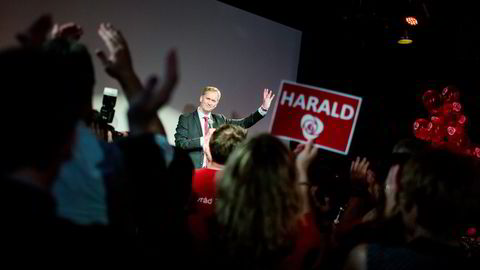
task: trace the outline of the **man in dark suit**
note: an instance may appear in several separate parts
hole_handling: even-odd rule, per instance
[[[206,166],[207,161],[204,152],[204,146],[208,145],[208,141],[210,136],[217,127],[224,124],[231,124],[238,125],[244,128],[248,128],[252,126],[265,116],[275,95],[269,89],[264,89],[262,104],[259,109],[246,118],[238,119],[230,119],[221,114],[211,113],[217,106],[221,96],[221,92],[215,87],[211,86],[207,86],[203,90],[200,100],[200,106],[193,112],[180,115],[175,134],[175,145],[188,151],[196,168],[201,168]]]

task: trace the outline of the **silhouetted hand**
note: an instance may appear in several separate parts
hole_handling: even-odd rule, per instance
[[[310,140],[301,151],[298,155],[296,159],[296,166],[300,177],[299,181],[300,183],[304,183],[308,182],[307,175],[307,171],[309,166],[318,153],[318,149],[313,145],[313,140]]]
[[[357,180],[361,181],[365,180],[366,181],[367,176],[367,172],[369,164],[369,162],[365,157],[362,159],[358,156],[355,161],[352,161],[351,165],[351,169],[350,171],[352,180]]]
[[[67,23],[63,24],[54,24],[51,14],[46,14],[41,16],[32,23],[25,31],[21,32],[16,35],[17,40],[24,46],[29,47],[41,47],[44,43],[50,39],[55,39],[57,38],[78,41],[83,34],[82,28],[78,25],[72,22]]]
[[[365,157],[362,159],[358,156],[355,161],[352,161],[351,166],[350,172],[351,178],[352,183],[357,186],[358,189],[362,187],[366,189],[371,195],[375,196],[374,191],[374,186],[376,182],[374,173],[369,168],[370,163]]]
[[[53,20],[51,14],[44,14],[35,20],[25,31],[21,32],[16,35],[17,40],[24,46],[29,47],[39,47],[43,45],[48,39],[53,26]]]
[[[76,41],[78,41],[83,34],[83,29],[78,25],[72,22],[71,22],[60,25],[56,24],[54,25],[52,30],[51,31],[52,38],[58,38]]]
[[[150,130],[150,126],[152,119],[157,118],[157,111],[169,101],[178,80],[176,51],[171,50],[166,57],[166,73],[165,80],[157,88],[158,80],[156,76],[151,77],[146,84],[144,91],[141,91],[135,94],[130,103],[130,107],[128,112],[128,116],[131,133],[142,133]],[[165,133],[164,129],[161,133]]]
[[[98,33],[107,48],[107,53],[101,50],[96,50],[96,54],[101,61],[103,65],[106,72],[112,77],[119,80],[123,80],[125,77],[130,76],[134,73],[130,53],[127,42],[119,30],[117,30],[109,23],[101,23],[98,30]]]
[[[297,156],[303,151],[306,145],[307,144],[298,144],[294,150],[293,151],[294,155]]]

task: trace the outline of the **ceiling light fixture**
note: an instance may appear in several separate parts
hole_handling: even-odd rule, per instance
[[[418,25],[418,21],[415,17],[411,16],[407,17],[405,19],[408,24],[412,26]]]

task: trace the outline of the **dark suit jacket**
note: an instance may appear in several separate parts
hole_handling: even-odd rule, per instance
[[[203,157],[204,159],[203,147],[201,146],[200,139],[203,135],[202,130],[202,126],[199,119],[197,109],[193,112],[180,115],[175,134],[175,143],[177,147],[187,150],[194,164],[195,168],[201,168],[203,165]],[[231,124],[238,125],[244,128],[249,128],[264,117],[257,110],[248,117],[240,119],[229,119],[224,116],[225,115],[212,113],[212,128],[217,128],[224,124]]]

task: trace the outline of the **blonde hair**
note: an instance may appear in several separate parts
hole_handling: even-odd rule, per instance
[[[218,94],[218,98],[220,101],[221,95],[221,93],[219,89],[213,86],[207,86],[202,89],[202,96],[204,95],[208,92],[217,92]]]
[[[243,253],[252,259],[257,260],[283,249],[291,244],[292,236],[300,211],[301,198],[297,187],[294,163],[287,148],[276,138],[267,134],[254,137],[244,145],[237,148],[228,160],[224,170],[224,175],[217,184],[217,195],[216,210],[217,220],[224,230],[223,240],[225,241],[229,251],[236,256]]]

